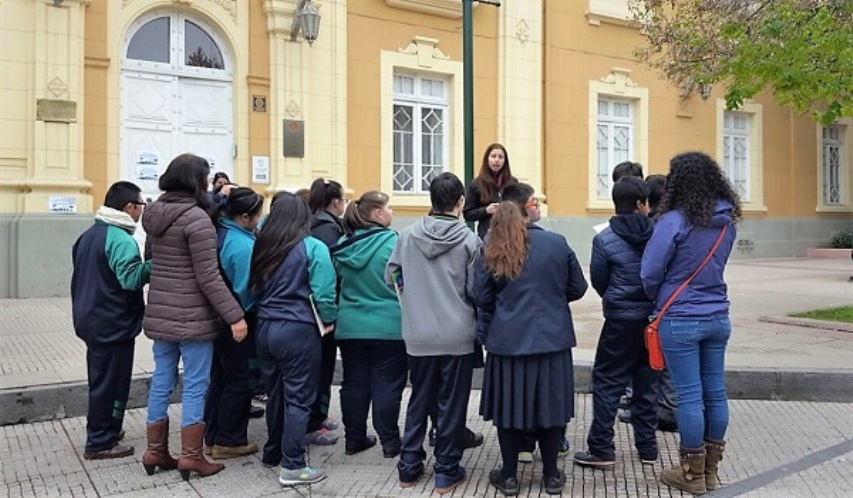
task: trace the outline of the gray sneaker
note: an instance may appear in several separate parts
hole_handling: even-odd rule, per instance
[[[284,486],[309,485],[320,481],[326,478],[325,471],[307,466],[301,469],[295,469],[291,470],[283,468],[281,470],[279,480],[280,484]]]

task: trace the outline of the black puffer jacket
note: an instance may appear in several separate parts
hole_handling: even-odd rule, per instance
[[[654,305],[646,296],[640,276],[641,261],[645,247],[653,232],[654,222],[646,216],[640,214],[616,215],[610,219],[610,226],[594,237],[590,267],[591,284],[603,299],[603,313],[606,320],[645,320],[654,312]]]
[[[335,245],[343,234],[342,223],[339,218],[327,211],[321,211],[312,218],[310,235],[320,240],[330,248]]]

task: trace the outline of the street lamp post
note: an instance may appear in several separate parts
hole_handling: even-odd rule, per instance
[[[463,104],[464,108],[463,115],[464,141],[464,181],[467,186],[474,178],[474,132],[473,109],[473,21],[472,9],[474,1],[500,7],[500,1],[482,0],[462,0],[463,6]]]

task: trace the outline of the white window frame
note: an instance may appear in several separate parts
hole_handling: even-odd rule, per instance
[[[724,111],[723,138],[723,154],[720,159],[720,165],[742,202],[746,203],[750,202],[751,187],[750,170],[750,151],[751,147],[750,126],[752,115],[731,111]],[[742,157],[735,157],[736,145],[739,140],[745,144],[745,151]],[[742,127],[735,126],[739,120],[746,125]]]
[[[393,162],[392,179],[393,192],[398,195],[429,194],[428,188],[423,185],[423,171],[426,166],[422,163],[423,151],[423,137],[425,133],[422,115],[425,110],[440,110],[442,117],[442,128],[440,170],[435,174],[440,174],[447,171],[449,153],[448,149],[449,137],[449,122],[448,95],[450,91],[449,84],[446,78],[401,71],[394,74],[394,109],[398,106],[405,106],[412,109],[412,131],[413,135],[412,146],[412,188],[407,190],[400,190],[396,188],[396,182],[394,178],[397,168],[397,163]],[[443,90],[440,98],[424,92],[426,82],[433,83],[441,83]],[[412,93],[407,93],[398,88],[397,82],[407,78],[412,84]],[[395,136],[397,131],[392,129]]]
[[[824,152],[827,144],[823,133],[824,127],[818,123],[816,133],[817,155],[816,159],[817,185],[817,203],[816,212],[838,212],[849,213],[853,212],[853,155],[850,151],[851,144],[853,144],[853,119],[846,118],[837,121],[829,127],[839,130],[838,139],[835,143],[840,148],[839,167],[840,198],[838,203],[828,203],[825,196],[826,168]]]
[[[598,198],[599,165],[597,149],[598,123],[599,125],[598,106],[599,100],[612,100],[631,103],[632,122],[631,147],[628,160],[641,163],[646,168],[648,164],[649,150],[649,88],[640,86],[629,78],[631,71],[623,68],[611,68],[611,74],[598,80],[590,80],[589,85],[588,108],[588,170],[587,211],[597,213],[603,212],[612,213],[613,205],[609,193],[607,198]],[[612,183],[611,180],[614,164],[608,165],[608,184]]]
[[[632,161],[634,150],[634,126],[635,104],[632,100],[619,99],[601,95],[598,100],[598,110],[596,120],[596,147],[597,163],[596,190],[595,194],[598,200],[607,202],[611,201],[612,181],[612,174],[616,165],[625,161]],[[614,140],[618,128],[628,128],[628,150],[624,157],[617,157]],[[615,104],[623,104],[628,106],[628,116],[614,116],[612,112],[602,115],[600,111],[602,103],[606,103],[611,111]],[[602,166],[601,149],[599,142],[599,130],[602,126],[607,128],[607,160]]]
[[[380,180],[380,190],[388,194],[392,205],[396,207],[426,209],[430,207],[429,193],[409,193],[393,191],[393,141],[394,75],[405,73],[418,74],[437,79],[444,79],[447,84],[447,142],[446,147],[447,161],[444,170],[463,178],[464,172],[463,104],[462,97],[463,67],[461,61],[452,60],[441,52],[437,46],[439,41],[433,38],[416,36],[409,45],[394,51],[384,49],[380,54],[380,145],[381,149]]]
[[[763,213],[768,210],[764,204],[763,187],[763,108],[762,104],[750,101],[745,102],[737,111],[727,111],[725,99],[719,98],[716,102],[717,111],[716,128],[716,158],[719,165],[726,174],[724,137],[726,136],[725,121],[726,114],[730,112],[740,115],[748,116],[748,172],[746,180],[747,195],[741,198],[742,211]]]

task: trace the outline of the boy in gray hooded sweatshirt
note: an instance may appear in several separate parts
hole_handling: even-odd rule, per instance
[[[453,173],[443,173],[430,182],[431,213],[402,232],[387,265],[385,276],[387,284],[398,286],[402,311],[402,333],[409,359],[412,390],[407,411],[405,429],[398,468],[401,488],[411,487],[424,472],[425,453],[423,446],[429,412],[436,413],[435,478],[436,491],[440,494],[448,493],[466,479],[465,469],[459,465],[463,451],[465,424],[474,360],[476,314],[473,302],[474,269],[480,250],[480,239],[459,219],[464,203],[464,186]]]

